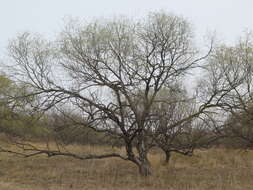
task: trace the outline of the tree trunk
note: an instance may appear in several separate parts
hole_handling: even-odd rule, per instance
[[[165,158],[164,163],[166,166],[169,162],[171,157],[171,152],[169,151],[165,151]]]
[[[138,154],[137,158],[136,156],[133,157],[133,161],[136,163],[139,168],[139,173],[140,175],[145,177],[151,175],[152,173],[151,169],[151,165],[148,159],[148,148],[146,146],[146,138],[143,130],[138,134],[138,141],[136,145],[136,149],[137,149]],[[145,127],[141,125],[142,127],[142,129]]]
[[[140,175],[145,177],[151,175],[152,173],[151,169],[151,165],[149,161],[147,156],[147,152],[142,150],[143,149],[138,149],[139,151],[139,156],[140,157],[136,158],[135,159],[137,166],[138,164],[139,170]]]

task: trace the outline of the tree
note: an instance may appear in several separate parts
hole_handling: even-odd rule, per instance
[[[222,123],[220,127],[221,133],[229,138],[235,138],[240,139],[245,143],[241,143],[247,146],[251,146],[253,141],[252,136],[252,127],[251,123],[252,113],[252,84],[252,69],[253,51],[252,34],[247,32],[244,37],[241,38],[237,44],[229,46],[223,45],[218,46],[209,58],[209,65],[206,67],[208,72],[208,77],[205,90],[215,92],[218,94],[215,99],[219,108]]]
[[[253,137],[252,118],[252,114],[253,114],[251,105],[249,106],[247,110],[247,111],[242,110],[235,113],[229,115],[228,119],[225,121],[224,132],[226,134],[227,138],[229,144],[227,146],[234,148],[249,149],[253,148]]]
[[[6,74],[4,74],[4,73],[0,75],[0,131],[1,133],[5,133],[9,135],[22,137],[23,138],[27,137],[31,137],[31,134],[35,136],[36,136],[36,131],[38,127],[34,126],[39,124],[38,123],[33,115],[31,115],[29,110],[26,105],[27,103],[32,101],[32,98],[27,98],[17,99],[13,102],[10,97],[19,96],[24,96],[27,92],[25,86],[18,86],[15,82],[8,78]]]
[[[6,129],[5,125],[5,121],[9,118],[11,117],[11,110],[8,106],[8,99],[7,94],[9,94],[12,89],[12,81],[9,79],[3,74],[1,74],[0,77],[0,125],[1,131],[2,131]]]
[[[195,149],[198,148],[205,148],[209,147],[211,143],[215,141],[217,137],[214,131],[213,125],[212,114],[205,110],[208,106],[203,103],[201,105],[197,105],[196,100],[199,97],[189,97],[186,90],[184,90],[181,86],[177,84],[174,88],[169,90],[163,89],[157,96],[151,111],[151,117],[149,120],[152,129],[151,136],[156,146],[160,148],[165,154],[165,164],[169,164],[168,163],[173,152],[178,153],[184,155],[192,156]]]
[[[26,33],[11,42],[9,48],[11,56],[15,63],[15,74],[17,82],[27,86],[33,92],[25,96],[37,96],[36,101],[29,105],[36,111],[45,112],[53,108],[59,108],[64,104],[76,112],[81,113],[87,122],[84,126],[99,132],[105,132],[123,140],[126,152],[126,156],[115,153],[100,155],[93,155],[81,156],[69,153],[58,151],[42,150],[34,148],[35,153],[28,155],[46,154],[50,156],[64,155],[80,159],[95,159],[115,157],[130,161],[138,166],[141,175],[146,176],[151,174],[151,167],[148,158],[148,153],[153,144],[153,140],[149,138],[150,130],[149,121],[153,104],[159,91],[164,88],[172,89],[173,83],[186,75],[189,70],[198,66],[199,62],[208,56],[197,57],[198,53],[193,43],[193,36],[190,24],[183,18],[174,15],[163,13],[152,13],[145,19],[137,22],[133,22],[126,19],[102,22],[98,21],[82,25],[70,23],[56,41],[50,42]],[[140,100],[143,104],[136,104],[136,100]]]

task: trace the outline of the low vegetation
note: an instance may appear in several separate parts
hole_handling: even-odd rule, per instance
[[[169,165],[163,166],[164,157],[163,153],[158,150],[152,150],[148,157],[154,170],[153,175],[146,178],[141,177],[138,173],[138,168],[130,162],[126,162],[119,159],[88,160],[84,161],[65,157],[59,157],[49,158],[45,156],[40,156],[29,158],[14,157],[7,154],[0,154],[1,166],[0,177],[0,189],[9,190],[66,190],[73,189],[77,190],[92,189],[106,190],[117,189],[127,190],[134,189],[142,189],[153,190],[157,189],[180,190],[241,190],[251,189],[253,185],[252,176],[253,178],[253,151],[245,151],[217,148],[206,150],[197,150],[194,155],[190,157],[186,157],[180,154],[173,154]],[[124,150],[107,146],[84,146],[72,145],[67,147],[81,154],[84,152],[101,153],[115,151],[123,153]]]

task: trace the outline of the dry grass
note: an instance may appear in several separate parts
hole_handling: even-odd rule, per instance
[[[206,151],[197,151],[194,157],[186,157],[178,155],[173,155],[171,162],[168,166],[162,165],[163,155],[157,151],[151,154],[150,158],[154,171],[152,176],[147,178],[143,178],[138,175],[138,169],[131,162],[127,162],[119,159],[91,160],[82,161],[63,157],[48,158],[44,156],[29,158],[19,158],[14,156],[1,153],[0,158],[1,167],[0,172],[0,189],[7,190],[63,190],[76,189],[74,190],[96,189],[107,190],[120,189],[124,190],[145,189],[191,190],[229,190],[233,189],[242,190],[250,190],[253,186],[253,151],[243,152],[232,150],[213,149]],[[79,152],[104,152],[110,149],[109,147],[72,146],[71,148]]]

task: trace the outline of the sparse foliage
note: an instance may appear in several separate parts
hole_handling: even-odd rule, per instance
[[[98,155],[79,155],[64,151],[60,147],[56,150],[42,149],[27,143],[16,142],[18,146],[29,152],[20,154],[28,157],[40,154],[46,154],[51,157],[60,155],[73,157],[79,159],[95,159],[115,157],[130,161],[138,166],[141,175],[146,176],[151,174],[151,167],[148,158],[149,150],[154,146],[160,146],[165,143],[167,148],[186,154],[198,145],[193,145],[203,134],[198,126],[202,125],[196,119],[203,115],[202,119],[209,113],[205,110],[218,105],[212,103],[217,94],[216,92],[208,93],[204,101],[188,105],[184,103],[182,99],[171,102],[175,97],[168,92],[166,99],[159,103],[159,94],[165,89],[172,93],[177,82],[182,80],[190,71],[198,66],[209,55],[210,51],[205,56],[200,56],[194,45],[191,26],[184,18],[164,13],[150,13],[146,19],[135,22],[126,19],[122,19],[102,22],[98,21],[85,24],[70,23],[61,33],[58,39],[50,42],[28,33],[21,35],[11,42],[9,46],[9,51],[15,65],[13,69],[16,83],[27,88],[27,93],[13,97],[13,100],[22,100],[33,99],[25,102],[26,107],[33,113],[41,116],[45,113],[52,113],[52,109],[57,111],[55,119],[60,119],[66,116],[73,125],[93,130],[98,133],[107,134],[113,139],[117,139],[124,143],[125,155],[113,153]],[[62,126],[68,126],[68,122],[54,121]],[[64,114],[65,107],[75,114]],[[172,140],[174,145],[170,146]]]
[[[218,95],[215,98],[215,100],[220,109],[219,110],[221,116],[220,118],[223,123],[220,129],[222,133],[230,138],[241,139],[241,143],[247,146],[252,146],[252,126],[250,125],[252,116],[252,84],[253,86],[252,79],[252,69],[253,51],[252,37],[251,33],[247,33],[243,38],[242,37],[236,45],[232,46],[222,45],[218,46],[211,56],[209,60],[209,64],[207,68],[208,72],[208,82],[205,84],[209,92],[214,92]]]

